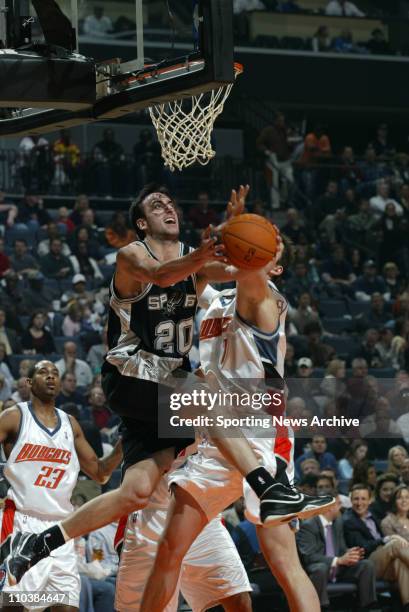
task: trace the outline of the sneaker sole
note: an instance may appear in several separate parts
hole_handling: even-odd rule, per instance
[[[331,508],[337,503],[335,499],[327,504],[320,506],[316,506],[309,508],[308,507],[298,512],[293,513],[285,515],[268,515],[263,522],[263,526],[278,526],[282,524],[286,524],[292,520],[296,518],[301,520],[305,520],[326,512],[327,510]]]

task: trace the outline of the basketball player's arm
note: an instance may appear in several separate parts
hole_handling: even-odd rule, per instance
[[[152,283],[161,287],[167,287],[183,280],[192,274],[196,273],[207,261],[219,258],[223,255],[224,249],[223,245],[217,244],[216,238],[211,236],[211,226],[205,232],[203,236],[201,245],[194,251],[182,257],[162,263],[161,263],[146,255],[146,251],[139,246],[134,244],[129,245],[120,250],[117,257],[117,283],[122,275],[144,284]]]
[[[92,479],[101,484],[105,484],[109,479],[112,473],[120,464],[122,460],[122,449],[120,440],[117,442],[110,454],[103,458],[98,458],[94,451],[87,441],[84,435],[81,427],[78,422],[74,417],[70,416],[70,420],[73,428],[75,443],[75,447],[80,465],[82,471]]]
[[[6,442],[14,440],[16,436],[20,426],[21,413],[18,407],[11,407],[0,413],[0,444]]]

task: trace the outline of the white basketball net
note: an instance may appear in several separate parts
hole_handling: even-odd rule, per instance
[[[197,162],[205,166],[216,154],[212,147],[211,136],[215,120],[222,113],[225,102],[229,95],[234,83],[229,83],[209,92],[195,95],[187,99],[176,100],[150,107],[149,110],[152,121],[155,127],[162,151],[162,156],[167,167],[172,171],[188,167]],[[236,71],[236,75],[240,72]]]

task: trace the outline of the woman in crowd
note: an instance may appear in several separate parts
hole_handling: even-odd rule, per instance
[[[77,245],[69,259],[70,259],[75,274],[82,274],[88,279],[99,280],[103,280],[103,276],[96,260],[90,255],[87,241],[80,241]]]
[[[408,452],[404,447],[400,445],[396,445],[391,448],[388,453],[388,461],[387,472],[393,473],[400,476],[400,472],[402,464],[403,464],[404,460],[408,458]]]
[[[385,473],[378,477],[375,488],[375,499],[369,508],[371,513],[379,522],[383,520],[388,512],[391,510],[391,504],[392,496],[399,482],[397,475],[392,473]]]
[[[82,330],[83,309],[81,305],[76,302],[72,302],[69,306],[65,317],[62,324],[62,330],[64,336],[73,337],[79,335]]]
[[[349,480],[353,477],[353,471],[356,464],[365,459],[368,451],[368,446],[366,442],[361,440],[355,440],[352,444],[345,458],[341,459],[338,466],[339,470],[339,474],[342,479]]]
[[[4,376],[6,381],[12,387],[14,384],[14,379],[11,373],[9,359],[8,361],[6,346],[3,342],[0,342],[0,373]]]
[[[333,399],[341,395],[346,389],[344,382],[346,369],[345,368],[345,362],[339,359],[333,359],[328,363],[325,376],[321,383],[321,389],[325,395]]]
[[[390,511],[382,521],[381,524],[382,533],[386,536],[395,535],[399,535],[409,542],[409,486],[402,484],[396,488],[391,498],[391,507]]]
[[[30,319],[28,327],[22,337],[22,341],[23,353],[47,355],[56,352],[55,344],[52,336],[46,327],[46,318],[43,312],[38,311],[33,313]]]
[[[364,484],[370,487],[373,492],[374,492],[376,486],[377,478],[377,474],[376,469],[373,463],[368,461],[366,459],[356,462],[353,470],[352,479],[350,484],[350,488],[356,484]]]

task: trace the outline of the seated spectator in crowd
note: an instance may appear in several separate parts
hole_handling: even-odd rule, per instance
[[[317,495],[316,487],[318,476],[315,472],[313,473],[307,473],[301,477],[297,484],[297,488],[303,493],[309,495]],[[305,460],[305,464],[309,463],[313,460],[309,459],[310,460]]]
[[[6,345],[2,342],[0,342],[0,373],[4,376],[6,380],[10,385],[12,387],[14,384],[14,379],[11,373],[10,366],[6,350]]]
[[[390,508],[387,515],[381,522],[381,529],[384,536],[398,535],[405,539],[409,544],[409,490],[408,486],[404,484],[400,484],[395,488],[390,500]]]
[[[392,436],[390,432],[395,430],[394,424],[391,419],[390,410],[378,409],[375,414],[375,428],[366,436],[368,443],[368,457],[371,459],[383,459],[387,456],[391,449],[397,446],[401,447],[405,442],[399,433]],[[395,471],[395,468],[388,468],[388,471]]]
[[[365,17],[365,13],[364,13],[353,3],[347,0],[329,0],[325,10],[325,14],[331,16],[361,17]]]
[[[369,200],[365,198],[362,198],[359,203],[358,208],[358,212],[347,217],[346,221],[346,225],[349,241],[358,247],[370,248],[373,241],[374,234],[372,230],[377,223],[377,220],[370,210]]]
[[[10,383],[4,375],[4,374],[0,372],[0,401],[3,402],[7,400],[11,397],[12,393],[12,387]]]
[[[202,191],[198,193],[197,200],[197,204],[191,208],[188,218],[193,224],[195,228],[200,229],[204,229],[210,224],[217,225],[219,217],[216,212],[213,208],[209,207],[209,195],[206,191]]]
[[[4,226],[6,229],[10,229],[14,226],[14,222],[16,218],[18,213],[18,209],[13,203],[9,203],[5,201],[6,195],[3,191],[0,191],[0,226]]]
[[[311,297],[309,293],[302,293],[298,299],[298,305],[296,310],[290,310],[290,318],[292,322],[296,327],[299,334],[303,334],[307,324],[312,322],[317,323],[321,327],[319,314],[316,309],[312,307],[311,302]]]
[[[400,476],[400,471],[403,464],[404,460],[408,458],[408,452],[404,445],[398,444],[390,448],[388,454],[388,466],[387,468],[388,472],[394,473]]]
[[[67,234],[73,231],[75,227],[74,223],[70,217],[70,213],[68,208],[64,206],[63,206],[58,209],[58,213],[57,224],[62,227],[62,226],[65,227],[65,233]]]
[[[409,548],[404,539],[397,535],[383,536],[380,524],[372,515],[369,509],[370,499],[370,490],[362,484],[353,486],[351,493],[352,508],[346,511],[343,517],[344,521],[344,533],[347,545],[352,547],[357,546],[364,549],[365,558],[369,559],[375,565],[376,578],[397,583],[402,603],[406,607],[409,603]]]
[[[353,34],[351,30],[347,29],[343,29],[338,36],[334,38],[332,44],[334,51],[341,53],[358,53],[363,52],[363,49],[353,41]]]
[[[374,148],[377,156],[379,160],[384,160],[396,154],[396,148],[395,144],[391,142],[389,133],[389,129],[387,124],[384,123],[377,126],[376,134],[375,138],[371,144]]]
[[[299,211],[294,208],[289,208],[286,212],[286,223],[281,227],[280,232],[290,239],[294,244],[298,244],[301,242],[307,242],[309,237],[309,233],[303,221]]]
[[[408,458],[403,461],[400,472],[401,483],[409,486],[409,458]]]
[[[23,335],[21,341],[23,353],[28,354],[48,355],[56,352],[55,344],[52,335],[46,326],[46,317],[42,311],[36,311],[31,317],[27,329]]]
[[[355,484],[363,484],[369,487],[373,494],[374,493],[377,481],[377,474],[375,466],[373,463],[365,459],[356,463],[354,466],[352,477],[350,484],[351,489]]]
[[[107,328],[106,325],[101,333],[101,343],[92,345],[89,350],[87,356],[87,361],[91,368],[94,374],[100,372],[103,361],[106,354],[108,350],[107,339]]]
[[[61,279],[66,278],[72,275],[73,271],[70,259],[62,254],[63,244],[60,238],[53,238],[50,242],[50,251],[48,255],[43,256],[40,260],[41,269],[44,275],[48,278]]]
[[[37,230],[41,227],[45,227],[51,219],[50,215],[44,208],[44,204],[43,200],[40,196],[31,194],[26,194],[21,202],[18,206],[18,215],[16,221],[16,223],[20,224],[26,227],[26,229]]]
[[[381,367],[388,368],[394,368],[398,371],[403,360],[403,354],[405,346],[405,341],[401,338],[393,335],[394,322],[392,321],[380,330],[379,341],[376,346],[381,358]]]
[[[305,263],[301,262],[296,262],[294,268],[289,279],[285,284],[285,291],[291,303],[295,304],[302,293],[309,293],[311,286],[311,281],[308,275],[308,269]]]
[[[317,367],[325,367],[331,359],[335,356],[335,349],[331,346],[322,341],[322,329],[319,323],[315,322],[310,322],[304,328],[304,334],[307,339],[307,350],[316,368]]]
[[[39,257],[49,254],[50,250],[50,243],[53,238],[61,239],[62,243],[62,254],[67,257],[71,254],[70,246],[64,241],[60,235],[59,229],[57,223],[52,221],[47,224],[47,238],[40,241],[37,247],[37,253]]]
[[[390,197],[390,186],[386,181],[380,180],[377,185],[377,194],[370,199],[370,208],[376,218],[379,220],[386,209],[387,205],[391,203],[394,204],[397,216],[401,216],[403,213],[403,208],[397,201]]]
[[[73,302],[79,303],[83,307],[87,306],[92,307],[93,303],[98,301],[92,291],[88,291],[86,287],[86,277],[82,274],[74,274],[72,281],[72,289],[65,292],[61,297],[61,307],[64,311]],[[99,302],[98,310],[102,313],[103,311],[103,305]]]
[[[28,252],[28,248],[27,243],[24,239],[17,239],[14,243],[13,253],[10,258],[11,268],[17,273],[24,276],[33,271],[37,271],[39,266],[35,258]]]
[[[62,325],[63,336],[71,337],[78,336],[82,330],[83,308],[80,304],[74,301],[70,303],[67,309],[67,313],[64,318]]]
[[[344,380],[345,378],[345,361],[337,359],[332,359],[327,366],[325,375],[320,385],[321,390],[328,398],[334,399],[344,393],[346,388]]]
[[[100,37],[113,32],[113,25],[111,20],[109,16],[104,15],[104,6],[94,6],[94,14],[86,16],[84,21],[83,28],[84,34],[93,37]]]
[[[382,360],[380,352],[378,349],[377,345],[379,338],[379,333],[377,329],[370,328],[366,330],[363,341],[358,351],[357,356],[365,360],[369,366],[369,367],[374,368],[381,367],[382,363]]]
[[[84,243],[86,246],[86,251],[89,257],[91,257],[98,261],[101,259],[101,251],[99,243],[97,238],[92,237],[92,228],[81,225],[80,224],[70,236],[70,244],[72,252],[77,253],[80,249],[80,244]],[[89,211],[86,211],[87,216]],[[92,216],[94,214],[91,212]]]
[[[88,196],[84,194],[81,194],[77,196],[74,206],[74,208],[69,217],[69,219],[75,227],[82,225],[82,215],[86,210],[90,209],[90,205]]]
[[[324,25],[319,26],[312,38],[312,50],[315,52],[323,52],[330,51],[331,47],[331,40],[328,27]]]
[[[105,238],[109,246],[118,249],[123,247],[136,240],[136,236],[135,231],[129,228],[126,216],[123,212],[119,211],[114,213],[110,222],[105,230]]]
[[[115,578],[117,574],[119,562],[118,555],[114,546],[114,541],[117,529],[118,522],[113,522],[97,530],[91,532],[88,537],[87,544],[87,558],[99,560],[102,566],[107,571],[107,581],[115,585]]]
[[[380,242],[382,240],[382,247],[380,250],[380,258],[381,262],[392,260],[399,261],[400,254],[407,244],[407,229],[405,220],[398,216],[395,204],[388,200],[384,211],[373,230],[378,233]]]
[[[320,495],[334,495],[334,492],[337,491],[338,482],[336,478],[332,475],[330,470],[327,470],[320,473],[318,477],[315,494]],[[349,496],[341,494],[336,494],[341,503],[342,509],[351,507]]]
[[[315,223],[318,225],[324,220],[327,215],[333,215],[340,209],[343,207],[343,202],[339,192],[339,186],[337,181],[333,179],[328,181],[325,193],[318,198],[314,204],[313,209],[313,215]]]
[[[62,407],[66,404],[75,404],[79,408],[85,405],[85,399],[83,395],[77,390],[77,381],[75,375],[69,371],[65,371],[61,378],[61,387],[60,392],[56,398],[55,403],[58,408]]]
[[[371,328],[378,330],[384,327],[392,320],[392,314],[389,308],[385,303],[385,299],[381,293],[376,292],[371,295],[370,301],[371,303],[369,312],[357,316],[356,318],[357,328],[359,331],[364,329]]]
[[[58,290],[52,289],[44,285],[44,275],[39,271],[33,271],[27,275],[26,287],[22,292],[22,298],[27,305],[28,313],[31,316],[36,311],[41,310],[44,312],[49,312],[53,306],[53,302],[59,295]]]
[[[12,394],[11,398],[17,403],[26,402],[30,401],[31,397],[31,387],[26,377],[17,380],[16,387],[16,391]]]
[[[370,504],[369,508],[372,515],[379,523],[384,519],[391,508],[391,498],[399,482],[397,475],[393,473],[385,473],[380,475],[377,479],[375,487],[375,500]]]
[[[324,261],[321,268],[322,274],[322,279],[326,285],[327,290],[331,296],[337,296],[349,291],[349,289],[356,278],[352,270],[352,267],[345,257],[345,251],[342,245],[336,245],[329,259],[325,263]]]
[[[80,227],[87,229],[89,238],[94,244],[99,246],[100,231],[98,227],[94,210],[89,208],[81,212],[81,217],[82,221]]]
[[[392,418],[390,401],[385,397],[380,396],[376,401],[374,409],[374,413],[369,415],[361,421],[360,428],[360,433],[363,437],[372,436],[377,429],[376,421],[383,420],[388,421],[389,425],[388,431],[384,435],[399,437],[403,434],[402,433],[397,423]]]
[[[59,371],[61,376],[66,372],[69,372],[75,375],[79,387],[88,387],[92,382],[92,373],[88,364],[84,361],[77,358],[77,345],[73,342],[69,341],[64,344],[64,355],[62,359],[58,360],[55,364]]]
[[[18,336],[15,330],[7,326],[6,312],[4,309],[0,309],[0,341],[5,347],[6,355],[10,355],[14,353],[19,353],[21,344]]]
[[[320,465],[317,459],[313,457],[304,457],[299,464],[299,472],[301,480],[306,476],[313,475],[317,478],[320,472]]]
[[[368,451],[368,446],[366,442],[361,440],[354,440],[345,458],[341,459],[338,464],[339,477],[345,480],[350,480],[352,477],[354,468],[357,464],[365,459]]]
[[[347,548],[345,541],[342,519],[340,515],[341,503],[337,496],[336,505],[325,513],[301,522],[300,529],[296,535],[298,549],[304,566],[317,591],[321,605],[325,607],[329,606],[329,599],[327,589],[328,583],[351,582],[357,585],[360,608],[367,608],[377,600],[374,567],[371,562],[363,558],[363,550],[358,546]]]
[[[69,258],[70,263],[75,275],[82,275],[91,280],[103,280],[103,276],[96,260],[90,256],[87,243],[84,241],[78,242],[77,248],[73,250],[73,254]]]
[[[81,582],[90,585],[91,594],[90,597],[91,601],[87,600],[87,595],[83,596],[83,591],[88,594],[88,588],[82,588],[81,597],[84,600],[80,602],[81,609],[92,610],[95,612],[106,612],[115,609],[114,600],[115,602],[115,586],[112,581],[108,581],[109,571],[103,567],[99,560],[95,559],[91,560],[87,560],[86,551],[86,540],[81,537],[75,539],[74,543],[79,573],[81,578]]]
[[[297,376],[288,381],[290,394],[290,398],[298,397],[303,399],[309,408],[314,410],[317,415],[319,412],[319,407],[314,398],[314,395],[319,395],[319,388],[318,381],[312,378],[313,370],[313,364],[311,359],[307,357],[302,357],[297,362]]]
[[[10,259],[6,253],[4,252],[5,250],[5,243],[4,238],[0,237],[0,279],[5,275],[10,268]]]
[[[383,295],[387,293],[387,288],[384,279],[380,276],[377,275],[376,263],[372,260],[367,260],[364,264],[362,276],[358,277],[353,285],[353,289],[355,292],[355,299],[361,302],[365,302],[370,301],[371,297],[374,293],[379,293]]]
[[[403,281],[399,278],[400,272],[398,266],[393,262],[389,261],[383,266],[382,275],[385,282],[387,288],[387,292],[391,299],[396,299],[403,289]]]
[[[87,415],[86,421],[87,420],[94,422],[99,429],[103,433],[115,426],[118,422],[118,418],[117,415],[113,415],[107,406],[105,394],[100,386],[94,386],[90,391],[88,399],[89,404],[83,412],[83,419]]]
[[[385,37],[383,30],[379,28],[375,28],[371,33],[371,38],[365,43],[365,47],[373,54],[380,55],[388,55],[392,53],[390,46]]]
[[[336,475],[338,475],[338,464],[333,454],[328,452],[327,451],[327,442],[325,437],[320,434],[315,434],[312,439],[310,445],[310,449],[298,458],[295,463],[296,469],[299,469],[299,467],[304,460],[312,458],[319,462],[320,470],[328,468],[334,469]]]
[[[32,359],[24,359],[20,361],[19,366],[19,377],[22,378],[29,378],[29,375],[32,368],[35,365],[36,361]]]

